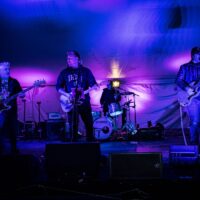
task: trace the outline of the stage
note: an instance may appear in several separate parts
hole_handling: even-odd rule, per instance
[[[37,199],[47,199],[53,196],[59,199],[69,198],[76,199],[132,199],[130,198],[148,199],[163,198],[163,196],[172,197],[176,194],[184,197],[192,191],[195,193],[195,187],[199,184],[200,176],[198,152],[195,152],[195,148],[189,148],[184,145],[184,141],[181,133],[167,130],[161,139],[141,140],[125,140],[123,137],[116,140],[99,141],[90,143],[85,142],[85,138],[80,137],[79,142],[66,142],[59,140],[36,139],[18,138],[19,155],[12,156],[8,154],[2,157],[1,166],[1,178],[2,190],[1,194],[4,196],[14,196],[22,198],[34,196]],[[174,155],[172,146],[177,150]]]

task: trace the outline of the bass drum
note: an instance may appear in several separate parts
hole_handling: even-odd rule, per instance
[[[94,129],[94,137],[98,140],[105,140],[109,138],[111,136],[113,128],[113,122],[111,118],[107,117],[102,117],[94,121],[93,127]]]

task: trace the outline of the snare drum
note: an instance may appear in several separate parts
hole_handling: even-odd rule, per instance
[[[111,118],[107,117],[102,117],[94,121],[93,127],[94,129],[94,137],[98,140],[105,140],[109,138],[111,136],[113,128],[113,122]]]
[[[109,108],[109,112],[110,116],[114,117],[122,114],[122,112],[123,112],[119,103],[112,103],[107,107]]]

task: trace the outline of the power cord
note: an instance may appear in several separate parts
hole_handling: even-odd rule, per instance
[[[182,106],[180,105],[179,109],[180,113],[181,125],[182,133],[184,141],[184,144],[187,146],[188,145],[187,142],[184,129],[183,121],[183,117]]]

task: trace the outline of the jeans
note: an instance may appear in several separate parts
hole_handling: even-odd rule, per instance
[[[199,145],[200,143],[200,112],[200,101],[196,99],[193,99],[189,106],[186,107],[186,109],[190,122],[190,143],[195,145]]]
[[[6,150],[6,138],[8,138],[10,143],[11,151],[9,152],[14,153],[17,151],[17,147],[16,140],[18,128],[17,114],[11,110],[7,111],[2,112],[4,113],[0,113],[0,154],[4,153]]]

